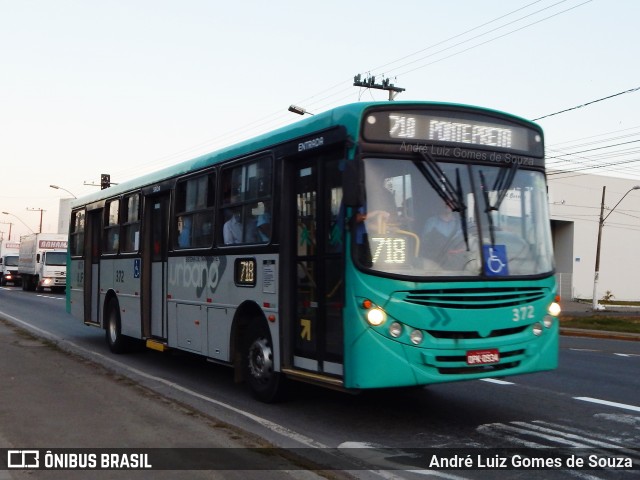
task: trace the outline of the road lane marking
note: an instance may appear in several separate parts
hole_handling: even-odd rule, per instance
[[[479,433],[518,445],[530,448],[540,449],[545,448],[587,448],[596,453],[601,452],[610,452],[614,449],[617,454],[628,456],[635,465],[640,465],[640,452],[628,446],[630,439],[623,434],[615,437],[584,430],[565,425],[551,423],[540,420],[529,422],[512,421],[508,424],[498,423],[481,425],[475,430]],[[590,480],[602,478],[583,474],[575,475],[576,471],[568,471],[571,475]]]
[[[63,300],[67,299],[65,297],[53,296],[38,294],[36,295],[37,297],[46,298],[59,300]]]
[[[599,399],[588,397],[573,397],[574,399],[582,401],[594,403],[619,408],[640,412],[640,406],[637,406],[608,401],[606,400]]]
[[[515,383],[507,381],[490,378],[486,378],[484,379],[479,379],[482,381],[489,382],[487,383],[492,383],[500,385],[515,385]]]
[[[544,435],[550,435],[550,438],[561,436],[565,441],[574,442],[580,442],[571,446],[585,447],[616,448],[621,447],[618,444],[595,438],[588,438],[583,434],[573,433],[565,431],[560,431],[555,428],[549,428],[558,426],[549,424],[545,425],[538,425],[525,422],[513,421],[512,424],[520,427],[530,429],[533,433],[531,434],[539,435],[545,438]]]
[[[618,353],[614,353],[614,355],[624,357],[640,357],[640,354],[630,354]]]
[[[512,422],[509,424],[494,424],[490,426],[494,429],[500,431],[508,438],[509,435],[517,436],[516,438],[520,438],[519,436],[524,436],[537,437],[537,439],[545,440],[553,443],[554,444],[559,444],[570,447],[576,447],[585,448],[591,446],[581,441],[577,441],[573,438],[569,438],[564,435],[560,435],[554,431],[550,432],[542,428],[533,428],[524,422]]]

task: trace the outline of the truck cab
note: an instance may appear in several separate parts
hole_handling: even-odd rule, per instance
[[[19,285],[21,284],[21,279],[20,275],[18,271],[18,261],[19,257],[16,253],[15,255],[6,255],[0,258],[0,285],[5,286],[8,284]]]
[[[66,263],[67,251],[44,251],[39,260],[42,264],[42,273],[38,281],[37,289],[50,288],[64,289],[66,286]]]

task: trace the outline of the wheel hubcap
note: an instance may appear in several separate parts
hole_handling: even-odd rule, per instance
[[[115,319],[113,316],[110,318],[109,325],[109,330],[110,338],[113,344],[117,339],[117,327]]]
[[[249,349],[249,369],[252,376],[256,379],[263,381],[267,381],[270,377],[273,369],[272,352],[270,347],[266,339],[262,338],[255,340]]]

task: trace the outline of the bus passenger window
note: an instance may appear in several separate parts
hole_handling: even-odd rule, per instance
[[[269,243],[271,235],[271,159],[263,158],[222,170],[223,203],[221,212],[224,219],[224,223],[218,233],[218,237],[224,245]]]
[[[119,217],[119,200],[115,200],[107,203],[106,213],[104,239],[104,253],[109,254],[113,254],[118,253],[120,232]]]
[[[117,253],[119,246],[119,235],[118,231],[114,228],[108,230],[107,237],[108,249],[109,253]]]
[[[175,244],[177,248],[194,248],[209,247],[213,244],[214,192],[214,174],[209,174],[184,181],[179,183],[176,188]]]
[[[121,251],[124,252],[135,252],[139,250],[140,236],[140,198],[139,194],[134,194],[124,198],[122,216],[125,222],[122,226],[123,234],[123,243]]]
[[[70,242],[70,252],[72,256],[84,256],[84,242],[85,220],[85,210],[79,210],[72,213]]]

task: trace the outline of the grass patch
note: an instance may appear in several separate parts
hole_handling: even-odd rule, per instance
[[[596,314],[587,316],[579,316],[561,315],[560,320],[560,327],[575,328],[631,333],[636,333],[640,334],[640,317],[636,316],[615,316],[604,314]]]

